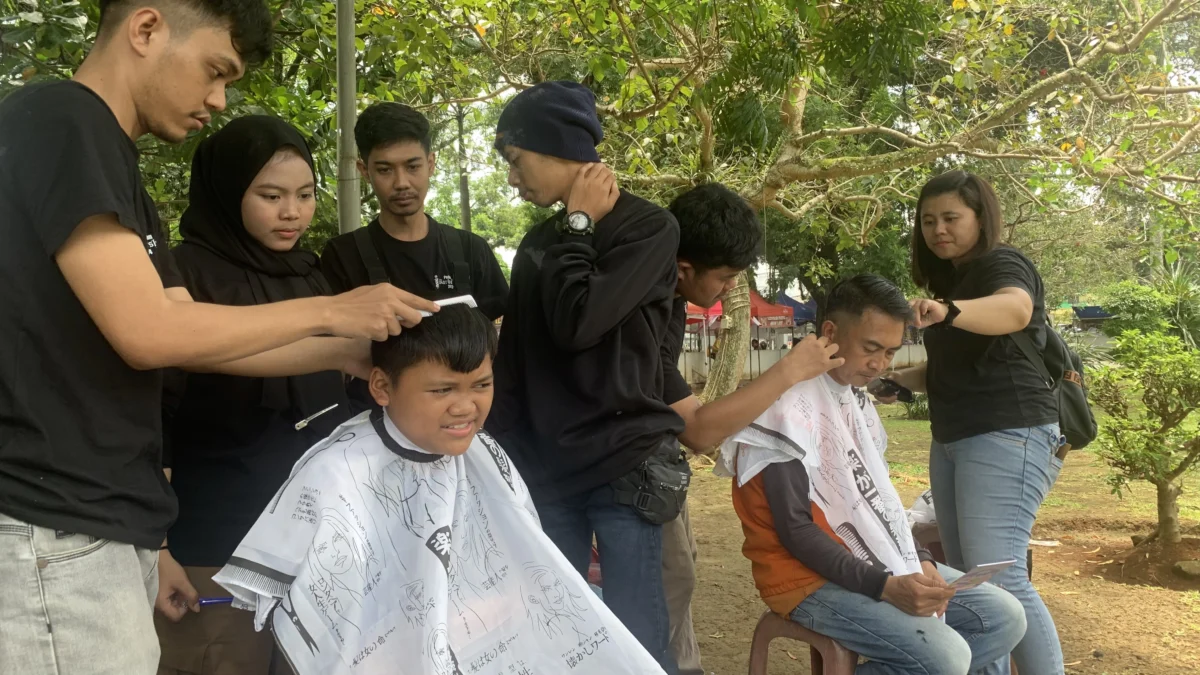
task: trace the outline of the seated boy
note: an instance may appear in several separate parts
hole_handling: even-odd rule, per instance
[[[770,609],[838,642],[869,660],[856,673],[925,674],[1007,673],[1006,656],[1025,633],[1026,623],[1021,605],[1005,591],[987,584],[956,592],[947,586],[962,574],[933,562],[913,541],[904,509],[890,481],[884,455],[887,437],[877,413],[861,388],[885,371],[901,344],[911,309],[900,290],[883,278],[865,274],[837,284],[828,295],[820,333],[837,345],[845,363],[822,376],[794,386],[754,423],[723,444],[718,470],[733,477],[733,502],[746,534],[743,552],[751,561],[756,585]]]
[[[478,309],[452,304],[403,333],[373,346],[370,391],[379,407],[345,423],[304,456],[215,580],[235,595],[235,606],[256,611],[256,629],[269,623],[297,675],[363,674],[494,675],[517,673],[663,673],[657,664],[594,594],[542,531],[526,487],[505,453],[482,429],[492,403],[492,361],[496,348],[496,330]]]

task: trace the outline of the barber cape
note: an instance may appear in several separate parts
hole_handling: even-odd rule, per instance
[[[899,576],[922,571],[905,511],[890,479],[884,455],[887,439],[880,416],[862,391],[836,383],[828,374],[793,386],[755,422],[723,443],[715,473],[736,479],[741,487],[772,463],[800,460],[809,475],[809,500],[821,509],[833,530],[856,557]]]
[[[661,668],[614,616],[542,531],[526,486],[498,443],[481,431],[463,456],[452,457],[425,453],[409,442],[380,410],[351,419],[303,456],[224,568],[213,578],[235,596],[235,606],[254,611],[256,630],[269,624],[297,675],[492,675],[662,673]]]

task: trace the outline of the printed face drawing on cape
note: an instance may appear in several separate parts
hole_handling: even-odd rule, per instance
[[[581,601],[581,597],[573,594],[554,571],[544,566],[527,563],[525,568],[532,582],[532,587],[523,589],[522,599],[528,616],[537,628],[550,638],[565,634],[569,631],[574,634],[578,644],[583,645],[589,637],[578,629],[585,621],[584,616],[588,611]]]
[[[462,675],[456,655],[450,645],[449,637],[445,626],[439,625],[429,635],[427,654],[433,663],[434,671],[437,675]]]
[[[323,605],[322,609],[326,619],[340,633],[343,626],[352,628],[357,631],[359,627],[347,617],[352,616],[351,605],[360,606],[376,561],[367,543],[342,514],[326,507],[307,559],[310,579],[310,589]]]
[[[424,463],[395,458],[377,471],[373,467],[369,474],[363,477],[362,487],[382,506],[387,515],[398,520],[410,532],[419,539],[423,539],[438,526],[429,512],[436,505],[447,505],[454,489],[447,471],[447,461],[444,457],[432,462]]]

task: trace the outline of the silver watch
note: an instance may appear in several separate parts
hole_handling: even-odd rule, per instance
[[[587,213],[580,211],[576,211],[569,214],[566,218],[564,232],[571,234],[585,236],[594,234],[594,224],[591,218]]]

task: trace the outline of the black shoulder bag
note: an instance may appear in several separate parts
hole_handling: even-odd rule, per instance
[[[1081,359],[1052,327],[1046,326],[1047,337],[1045,351],[1040,355],[1031,339],[1023,331],[1010,334],[1022,353],[1035,367],[1057,399],[1060,429],[1067,443],[1060,451],[1060,457],[1069,449],[1083,449],[1098,436],[1098,426],[1088,401]]]

